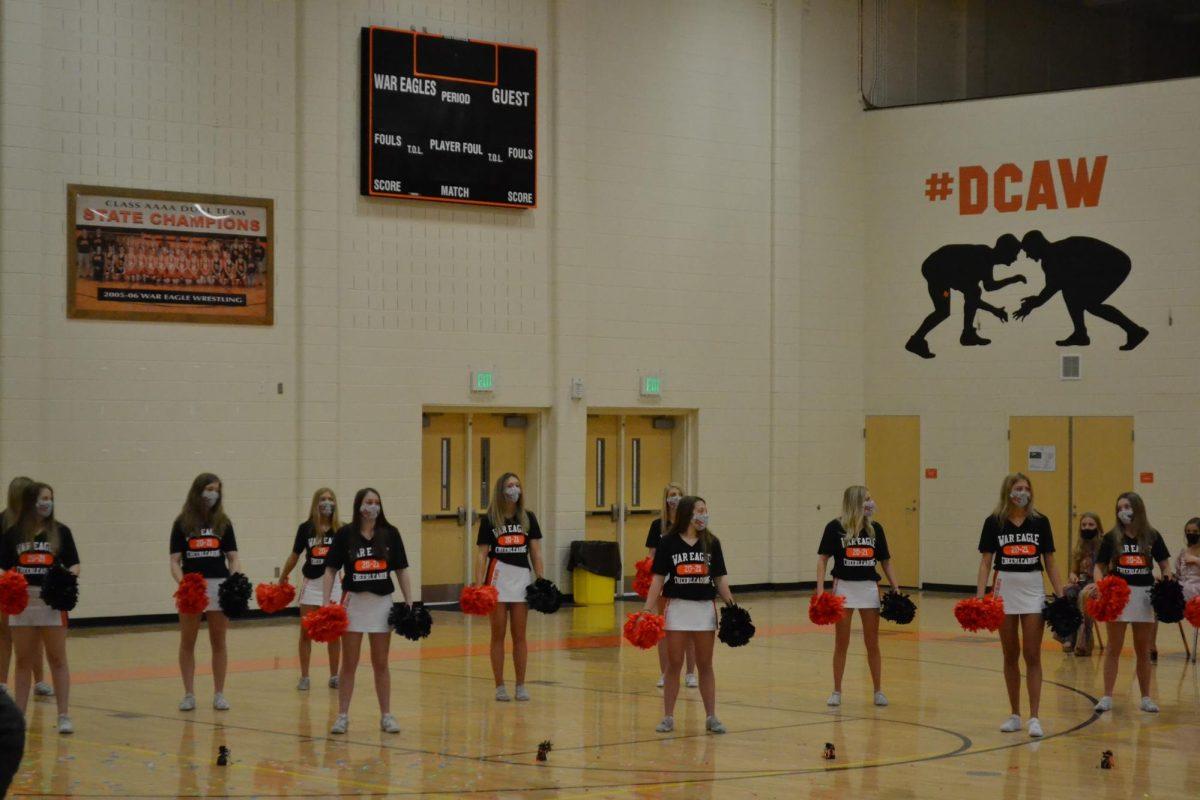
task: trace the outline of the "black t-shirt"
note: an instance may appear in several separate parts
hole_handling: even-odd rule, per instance
[[[1042,555],[1056,552],[1049,520],[1046,516],[1028,516],[1019,527],[1007,518],[1001,524],[994,515],[988,515],[983,524],[978,549],[980,553],[994,553],[993,568],[1001,572],[1029,572],[1042,571]]]
[[[185,533],[179,520],[175,521],[171,532],[170,553],[182,553],[181,563],[183,573],[199,573],[205,578],[227,578],[230,574],[225,553],[237,551],[237,543],[232,525],[228,526],[222,536],[218,537],[211,528],[203,528],[196,532]]]
[[[645,544],[645,547],[649,549],[658,549],[662,536],[662,530],[663,524],[661,518],[656,518],[650,525]]]
[[[1121,577],[1131,586],[1153,586],[1153,567],[1155,563],[1168,560],[1171,555],[1160,534],[1155,531],[1149,559],[1139,549],[1138,542],[1125,536],[1117,530],[1112,530],[1103,537],[1095,561],[1109,569],[1119,536],[1122,548],[1115,567],[1110,573]]]
[[[714,599],[717,595],[715,579],[727,574],[720,541],[713,536],[710,552],[706,560],[700,539],[693,545],[688,545],[681,536],[667,536],[661,540],[652,565],[654,574],[665,576],[663,596],[668,598],[705,601]]]
[[[394,593],[395,586],[390,572],[405,569],[409,566],[404,546],[399,532],[395,527],[377,528],[371,540],[367,542],[351,524],[347,524],[338,530],[325,560],[325,569],[343,570],[342,589],[347,592],[369,592],[384,596]]]
[[[326,558],[333,543],[336,531],[330,530],[322,535],[317,534],[310,519],[301,524],[296,533],[292,551],[296,554],[305,553],[305,562],[301,570],[304,577],[312,580],[320,578],[325,574]]]
[[[824,531],[818,550],[819,555],[833,556],[834,562],[832,576],[837,579],[851,581],[879,581],[880,577],[876,569],[877,562],[890,560],[890,553],[883,528],[878,523],[872,522],[873,536],[862,531],[859,536],[842,541],[843,528],[839,520],[835,519],[828,523]]]
[[[516,567],[529,568],[529,541],[543,538],[536,516],[531,512],[527,512],[529,524],[529,531],[524,530],[516,518],[507,519],[499,531],[494,528],[489,517],[485,514],[480,520],[476,545],[487,545],[489,549],[488,557]]]
[[[9,529],[0,539],[0,569],[4,570],[17,569],[26,579],[30,586],[41,586],[44,578],[50,568],[58,565],[66,569],[81,563],[70,529],[64,525],[58,524],[59,542],[57,551],[53,548],[44,532],[38,534],[33,541],[20,542],[16,529]]]

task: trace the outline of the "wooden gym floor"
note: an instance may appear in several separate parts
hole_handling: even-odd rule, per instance
[[[887,708],[875,709],[856,620],[841,709],[829,709],[831,632],[807,623],[805,594],[775,593],[742,596],[760,631],[748,648],[717,647],[718,712],[729,734],[706,735],[698,691],[682,689],[675,734],[654,733],[662,713],[655,655],[620,643],[617,625],[634,605],[565,609],[550,617],[531,614],[530,703],[494,703],[487,655],[488,625],[451,612],[435,612],[433,635],[419,645],[393,638],[393,709],[404,730],[398,736],[380,733],[370,671],[361,665],[348,736],[327,735],[337,707],[324,667],[315,665],[311,692],[296,692],[295,618],[237,623],[230,635],[231,671],[226,692],[234,708],[221,714],[211,709],[211,680],[197,676],[198,711],[186,714],[175,710],[181,691],[175,663],[178,633],[172,628],[81,630],[71,634],[75,736],[57,736],[53,701],[34,703],[25,760],[11,793],[17,797],[478,797],[859,798],[1065,798],[1193,798],[1200,781],[1200,691],[1195,666],[1186,662],[1175,626],[1162,626],[1154,694],[1163,711],[1156,716],[1137,711],[1131,653],[1123,658],[1115,711],[1097,718],[1090,709],[1101,687],[1101,659],[1067,657],[1048,636],[1044,650],[1043,741],[997,731],[1007,712],[996,636],[962,634],[952,619],[953,596],[925,594],[916,623],[906,627],[885,625],[882,640]],[[547,763],[535,762],[537,745],[547,738],[554,743]],[[1103,750],[1115,752],[1116,770],[1098,769]],[[228,745],[233,764],[216,767],[217,749]],[[821,758],[826,741],[835,744],[837,760]],[[198,661],[208,659],[203,636]]]

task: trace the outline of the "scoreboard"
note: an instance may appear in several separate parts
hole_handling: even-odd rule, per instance
[[[528,208],[537,207],[536,185],[537,49],[473,40],[465,40],[381,27],[362,28],[362,122],[361,195]]]

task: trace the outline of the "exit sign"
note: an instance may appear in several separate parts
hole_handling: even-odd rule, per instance
[[[640,381],[640,394],[643,396],[649,396],[654,397],[661,396],[661,380],[659,375],[642,375]]]
[[[471,391],[479,393],[488,393],[493,391],[495,386],[494,373],[490,371],[473,371],[471,374]]]

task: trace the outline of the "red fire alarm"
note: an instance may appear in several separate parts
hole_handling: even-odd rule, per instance
[[[1154,472],[1141,472],[1139,476],[1140,483],[1145,484],[1150,484],[1154,483]]]
[[[925,479],[934,480],[938,478],[938,468],[926,468],[924,472]]]

